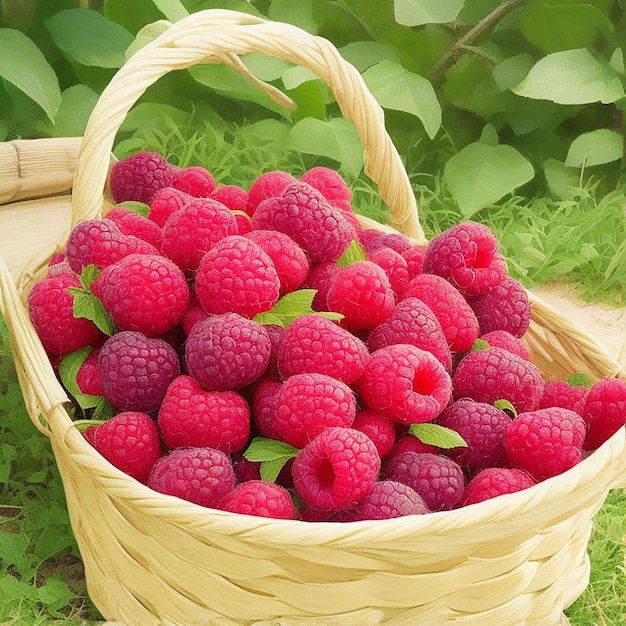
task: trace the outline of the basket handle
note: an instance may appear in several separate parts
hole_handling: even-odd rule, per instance
[[[401,159],[385,128],[383,111],[367,88],[358,70],[343,59],[330,41],[288,24],[269,21],[247,14],[228,10],[210,9],[194,13],[170,26],[167,30],[128,59],[103,91],[88,121],[77,163],[73,192],[72,226],[84,219],[100,217],[103,206],[103,195],[115,136],[128,111],[148,87],[169,71],[186,68],[201,63],[224,63],[241,67],[236,56],[259,52],[294,63],[312,71],[330,86],[345,119],[353,122],[364,146],[365,173],[378,185],[379,193],[391,211],[389,224],[422,244],[426,241],[418,216],[416,199]]]

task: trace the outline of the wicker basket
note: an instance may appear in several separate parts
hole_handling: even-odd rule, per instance
[[[626,467],[626,429],[622,429],[591,456],[567,472],[524,491],[451,511],[375,522],[319,523],[264,519],[211,510],[154,492],[116,469],[96,453],[72,423],[64,407],[68,401],[29,322],[23,302],[34,275],[56,248],[62,248],[68,228],[82,219],[100,216],[106,209],[103,194],[115,135],[127,112],[146,87],[166,72],[202,62],[224,62],[245,72],[238,56],[260,51],[311,69],[330,85],[345,117],[354,123],[365,146],[366,170],[393,214],[393,227],[423,241],[413,194],[400,159],[385,130],[382,111],[366,89],[356,69],[344,62],[331,43],[288,25],[270,22],[243,14],[218,10],[198,12],[179,22],[129,60],[104,91],[90,119],[78,158],[71,200],[62,197],[0,206],[3,223],[27,214],[22,230],[2,245],[2,257],[12,257],[13,278],[4,263],[0,263],[1,307],[10,329],[16,364],[29,414],[40,431],[50,438],[66,491],[69,514],[85,566],[89,594],[106,619],[126,624],[299,625],[441,624],[446,622],[487,625],[563,623],[562,611],[580,595],[588,583],[589,561],[586,551],[593,518],[611,488],[623,485]],[[548,379],[583,370],[592,378],[624,375],[624,370],[592,338],[553,309],[532,296],[532,320],[527,339],[533,358]],[[63,219],[51,235],[48,221],[36,219],[35,207],[43,214],[52,204]],[[50,144],[44,142],[4,145],[5,150],[45,150]]]

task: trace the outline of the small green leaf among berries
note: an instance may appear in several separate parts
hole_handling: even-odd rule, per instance
[[[106,335],[111,336],[116,332],[117,327],[110,315],[106,310],[101,300],[87,290],[70,287],[69,292],[74,296],[73,307],[74,316],[91,320]]]
[[[344,252],[336,262],[340,267],[345,267],[357,261],[363,261],[367,260],[366,252],[355,238],[348,246]]]
[[[580,386],[587,388],[590,388],[592,385],[591,381],[588,376],[583,373],[579,373],[568,376],[566,380],[571,387]]]
[[[84,348],[71,353],[64,357],[60,363],[58,369],[59,375],[63,384],[67,391],[71,394],[82,409],[88,409],[96,407],[101,400],[100,396],[85,394],[81,392],[76,380],[78,372],[85,361],[93,349],[90,345]]]
[[[250,443],[243,455],[249,461],[261,463],[260,470],[261,479],[267,481],[274,482],[282,469],[289,459],[293,458],[298,454],[300,450],[286,443],[277,440],[261,437],[255,437]]]
[[[134,212],[143,217],[147,218],[149,210],[149,205],[145,203],[134,201],[125,201],[116,205],[130,210]]]
[[[316,293],[316,289],[302,289],[288,293],[277,301],[275,305],[269,311],[258,314],[253,318],[255,322],[262,324],[275,324],[286,327],[297,318],[305,314],[314,314],[322,316],[332,320],[341,320],[343,315],[332,312],[320,312],[312,310],[312,305],[313,299]]]
[[[501,399],[494,402],[494,406],[499,409],[506,412],[514,418],[518,415],[514,405],[509,401],[505,399]]]
[[[459,433],[449,428],[433,423],[415,423],[410,426],[409,433],[413,435],[426,444],[432,445],[442,449],[449,449],[459,447],[467,447],[467,443]]]

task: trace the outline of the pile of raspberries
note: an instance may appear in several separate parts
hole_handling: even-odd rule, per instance
[[[72,229],[64,253],[56,255],[28,297],[29,316],[54,367],[60,372],[80,354],[71,385],[60,375],[70,395],[100,399],[110,409],[106,420],[96,419],[82,431],[92,446],[113,465],[154,490],[215,509],[272,518],[343,522],[379,519],[449,510],[524,489],[573,467],[626,423],[626,382],[613,378],[592,381],[545,380],[522,341],[531,319],[527,292],[510,274],[495,237],[487,227],[471,220],[460,223],[420,246],[403,235],[363,227],[353,211],[351,190],[335,170],[317,166],[297,178],[281,170],[262,173],[248,189],[220,183],[202,166],[178,168],[157,153],[142,151],[116,163],[110,174],[110,191],[116,205],[103,219],[82,221]],[[453,446],[423,439],[424,425],[447,441],[454,433]],[[100,314],[86,311],[78,297],[93,303]]]

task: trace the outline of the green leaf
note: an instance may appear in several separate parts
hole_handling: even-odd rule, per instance
[[[276,302],[270,311],[258,314],[253,318],[257,323],[266,324],[277,324],[284,327],[287,326],[298,317],[305,314],[317,314],[332,320],[339,320],[343,318],[342,314],[331,312],[320,312],[314,311],[311,307],[312,302],[316,292],[316,289],[301,289],[286,294]]]
[[[471,350],[471,351],[488,349],[491,347],[489,343],[483,339],[477,338],[472,345]]]
[[[315,34],[318,32],[318,25],[313,13],[313,4],[312,0],[298,0],[296,3],[291,0],[272,0],[269,10],[268,17],[272,20],[292,24],[310,33]]]
[[[178,21],[188,16],[189,13],[182,3],[178,0],[152,0],[157,8],[158,8],[169,21],[174,22]]]
[[[108,19],[95,11],[84,8],[78,8],[65,10],[56,14],[45,23],[53,40],[59,48],[77,62],[87,66],[93,66],[107,68],[120,68],[125,61],[125,51],[133,41],[133,35],[122,26]]]
[[[147,217],[149,212],[149,205],[147,204],[135,201],[124,201],[116,205],[130,210],[143,217]]]
[[[442,116],[441,107],[431,83],[426,78],[405,69],[398,63],[391,61],[382,61],[365,71],[363,78],[369,89],[382,107],[394,110],[403,111],[415,116],[420,119],[429,137],[433,139],[441,126]]]
[[[0,77],[20,90],[41,107],[53,124],[62,98],[61,92],[55,72],[32,40],[17,30],[2,28],[0,32]]]
[[[67,390],[75,399],[82,409],[94,408],[100,403],[101,397],[82,393],[79,388],[76,382],[76,378],[79,370],[86,359],[92,351],[92,347],[88,346],[65,356],[60,363],[58,369],[61,381]]]
[[[383,61],[388,61],[400,63],[400,59],[393,49],[381,42],[373,41],[354,41],[338,49],[344,58],[361,72],[374,65]]]
[[[458,432],[449,428],[433,423],[420,423],[411,425],[408,432],[416,437],[425,444],[432,445],[442,449],[449,449],[459,447],[467,447],[467,443]]]
[[[266,480],[271,482],[275,481],[282,468],[288,460],[297,456],[300,450],[284,442],[262,437],[254,437],[242,455],[250,462],[261,462],[260,471],[262,480]]]
[[[103,7],[103,13],[108,19],[121,25],[129,31],[136,34],[143,27],[153,22],[159,21],[162,17],[162,13],[156,6],[153,0],[133,0],[131,3],[126,0],[104,0]]]
[[[54,137],[77,137],[83,135],[90,115],[98,99],[98,94],[92,89],[86,85],[80,84],[68,88],[62,93],[62,98],[51,134]]]
[[[84,267],[79,278],[79,279],[84,290],[89,290],[92,284],[100,275],[102,270],[94,264],[90,264]]]
[[[612,103],[624,96],[624,88],[616,72],[606,61],[597,59],[586,49],[572,49],[547,55],[538,61],[532,68],[524,80],[512,89],[517,94],[528,98],[549,100],[561,104],[586,104],[595,102]]]
[[[74,316],[88,319],[94,322],[99,329],[108,336],[112,336],[116,332],[117,328],[110,315],[106,310],[101,300],[89,292],[83,289],[69,287],[69,291],[74,296],[73,307],[73,312]]]
[[[187,126],[191,118],[190,113],[165,103],[155,102],[141,102],[131,109],[120,127],[120,132],[149,131],[156,128],[169,130]]]
[[[274,81],[278,79],[288,70],[294,67],[292,63],[286,60],[272,57],[262,53],[252,53],[242,58],[244,65],[258,78],[263,81],[268,82]]]
[[[572,143],[570,147],[564,165],[575,167],[599,165],[619,160],[623,157],[624,151],[624,138],[622,134],[606,129],[597,129],[597,130],[581,134]]]
[[[498,133],[493,124],[486,124],[483,129],[480,136],[478,141],[485,144],[490,146],[494,146],[498,145],[499,141]]]
[[[127,48],[125,52],[125,59],[127,60],[134,54],[162,34],[170,27],[170,23],[165,20],[158,20],[158,21],[147,24],[139,30],[131,44]]]
[[[346,174],[355,178],[359,175],[363,167],[363,146],[354,125],[350,122],[342,118],[333,118],[327,122],[313,118],[305,118],[296,123],[291,130],[286,145],[287,149],[309,154],[328,157],[339,162]]]
[[[340,258],[336,262],[338,266],[345,267],[355,262],[367,260],[366,252],[356,239],[353,239]]]
[[[494,406],[499,409],[508,413],[510,413],[515,417],[517,416],[517,412],[513,404],[509,401],[505,399],[501,399],[494,402]]]
[[[506,59],[493,68],[492,74],[495,81],[499,88],[503,91],[514,87],[520,83],[528,74],[534,64],[532,56],[527,53],[512,56]]]
[[[456,18],[463,5],[463,0],[394,0],[394,13],[396,21],[402,25],[412,27],[426,24],[451,22]]]
[[[564,200],[572,199],[576,196],[579,185],[579,176],[578,171],[574,168],[566,166],[563,162],[556,159],[548,159],[543,163],[544,174],[550,191],[558,198]]]
[[[590,388],[592,386],[592,382],[586,374],[582,373],[576,373],[578,374],[573,374],[569,376],[566,380],[569,385],[573,387],[576,386],[582,386],[586,388]]]
[[[624,56],[622,48],[618,47],[614,51],[609,62],[610,66],[614,69],[617,74],[624,75],[626,71],[624,60]]]
[[[460,208],[464,219],[468,219],[480,209],[499,200],[533,178],[534,172],[531,163],[512,147],[507,145],[490,146],[483,143],[475,142],[467,146],[447,161],[444,171],[444,179],[453,196]]]

